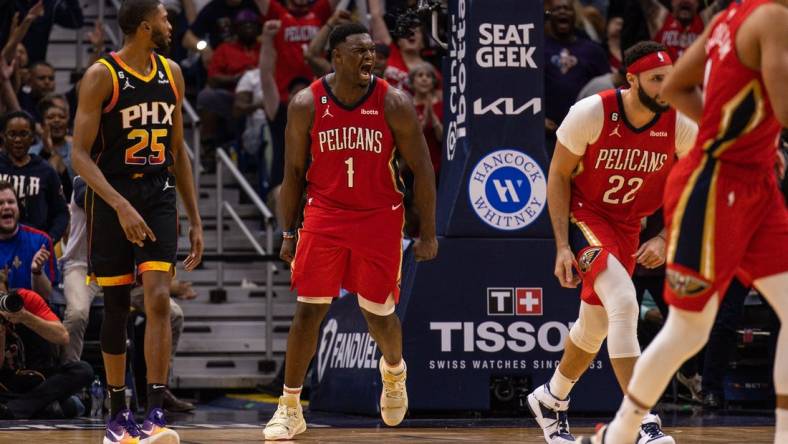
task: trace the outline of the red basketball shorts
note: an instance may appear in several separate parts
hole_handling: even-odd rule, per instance
[[[670,174],[665,193],[665,218],[668,231],[667,272],[665,299],[669,304],[685,310],[701,311],[715,292],[722,298],[733,276],[737,276],[745,285],[750,285],[756,279],[788,271],[788,215],[783,197],[778,188],[773,171],[757,171],[704,156],[700,159],[688,158],[678,163]]]
[[[384,304],[390,294],[398,302],[402,254],[402,233],[404,221],[404,211],[401,205],[393,210],[389,208],[365,211],[354,211],[325,208],[307,205],[305,209],[303,227],[299,232],[296,254],[292,264],[291,288],[295,289],[300,298],[315,298],[338,297],[341,288],[356,294],[373,303]]]
[[[607,256],[612,254],[624,267],[631,276],[633,272],[637,261],[633,256],[637,250],[639,241],[639,226],[638,222],[626,224],[615,223],[591,210],[577,208],[571,212],[569,234],[571,250],[576,253],[577,269],[582,279],[581,298],[586,303],[596,305],[603,305],[594,289],[594,281],[599,274],[607,268]]]

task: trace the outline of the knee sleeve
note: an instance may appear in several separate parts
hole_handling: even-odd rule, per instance
[[[588,304],[581,301],[579,316],[577,320],[570,330],[569,335],[573,343],[579,348],[587,353],[596,354],[599,350],[608,332],[608,319],[604,308],[600,306]]]
[[[608,327],[608,350],[610,358],[620,358],[635,357],[640,355],[640,349],[637,337],[637,325],[639,313],[635,289],[629,274],[620,262],[612,255],[608,255],[607,262],[607,267],[596,279],[594,283],[594,290],[602,302],[607,313]]]
[[[671,307],[666,323],[646,350],[643,356],[636,363],[632,379],[627,390],[628,394],[642,404],[649,406],[655,405],[663,391],[681,364],[698,352],[706,342],[715,319],[718,307],[718,298],[715,294],[709,301],[704,309],[700,312],[687,311]]]
[[[774,380],[775,392],[779,395],[788,395],[788,273],[782,273],[755,280],[754,285],[770,304],[778,316],[782,324],[778,338],[777,351],[774,366]]]
[[[130,307],[130,286],[126,285],[118,286],[104,287],[104,319],[102,323],[100,337],[102,352],[109,354],[122,354],[126,352],[127,329],[127,323]]]

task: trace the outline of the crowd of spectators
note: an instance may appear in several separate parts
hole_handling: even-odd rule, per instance
[[[17,0],[0,4],[0,134],[0,292],[17,292],[25,301],[20,313],[0,312],[0,417],[18,418],[71,416],[81,413],[76,396],[94,378],[90,366],[81,361],[90,311],[101,291],[95,284],[87,285],[87,230],[84,204],[85,186],[71,166],[71,137],[80,72],[73,73],[70,90],[56,91],[56,68],[45,60],[53,24],[74,30],[93,25],[86,37],[91,47],[91,63],[108,50],[102,23],[87,24],[78,0]],[[289,100],[299,91],[333,70],[326,50],[329,33],[337,25],[354,21],[365,23],[376,45],[375,75],[412,95],[438,181],[440,172],[444,109],[439,47],[427,37],[426,28],[415,24],[404,30],[395,24],[395,12],[416,5],[413,0],[163,0],[173,27],[173,40],[167,55],[181,65],[187,81],[186,96],[200,115],[203,168],[209,172],[215,167],[215,148],[228,147],[246,172],[257,171],[257,191],[275,209],[284,166],[284,135]],[[694,41],[714,14],[726,7],[729,0],[703,2],[696,0],[545,0],[544,80],[545,84],[545,136],[548,152],[555,145],[555,131],[575,101],[605,89],[625,86],[622,52],[637,41],[652,39],[665,44],[675,60]],[[713,352],[717,359],[683,369],[679,379],[690,388],[693,396],[711,406],[721,403],[720,353]],[[656,282],[664,280],[661,275],[637,274],[639,293],[657,306],[644,312],[644,323],[662,323],[665,313]],[[725,350],[741,317],[740,304],[725,304],[721,309],[719,326],[708,347]],[[183,326],[183,313],[172,300],[173,353]],[[195,295],[189,284],[173,280],[172,294],[187,299]],[[166,406],[175,411],[194,408],[168,393]],[[49,307],[58,293],[65,302],[62,322]],[[748,290],[735,287],[738,297],[725,300],[742,301]],[[24,348],[26,357],[13,353]],[[402,170],[407,185],[409,172]]]

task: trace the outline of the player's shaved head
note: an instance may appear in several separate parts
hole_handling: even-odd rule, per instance
[[[125,35],[133,35],[136,31],[142,22],[150,18],[151,14],[155,13],[161,4],[160,0],[124,0],[118,12],[118,24]]]

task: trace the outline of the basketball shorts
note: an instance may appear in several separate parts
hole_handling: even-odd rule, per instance
[[[91,189],[87,190],[85,206],[88,226],[89,276],[95,279],[100,286],[113,286],[134,284],[137,276],[147,271],[161,271],[173,273],[177,255],[178,219],[176,201],[175,178],[168,171],[159,174],[145,175],[136,179],[130,176],[108,178],[111,185],[131,203],[156,236],[156,242],[147,239],[142,247],[128,241],[119,222],[116,211]]]
[[[639,242],[639,223],[613,223],[606,218],[591,210],[578,208],[572,211],[570,218],[569,237],[571,250],[576,254],[577,270],[582,280],[581,291],[581,299],[588,304],[597,305],[603,304],[594,290],[594,282],[597,276],[607,268],[607,257],[611,254],[621,263],[630,275],[634,272],[636,260],[633,256],[637,250]]]
[[[291,288],[296,290],[299,299],[338,297],[341,288],[375,304],[385,304],[391,294],[395,303],[399,300],[400,279],[402,255],[402,233],[404,221],[403,205],[393,210],[389,208],[365,211],[353,211],[307,205],[304,211],[304,222],[299,234],[295,257],[292,264]]]
[[[756,279],[788,271],[788,211],[772,170],[758,171],[704,157],[700,159],[687,158],[676,165],[668,178],[665,194],[665,220],[668,231],[667,274],[665,290],[665,301],[683,310],[700,311],[715,293],[723,297],[731,280],[735,275],[747,287]]]

